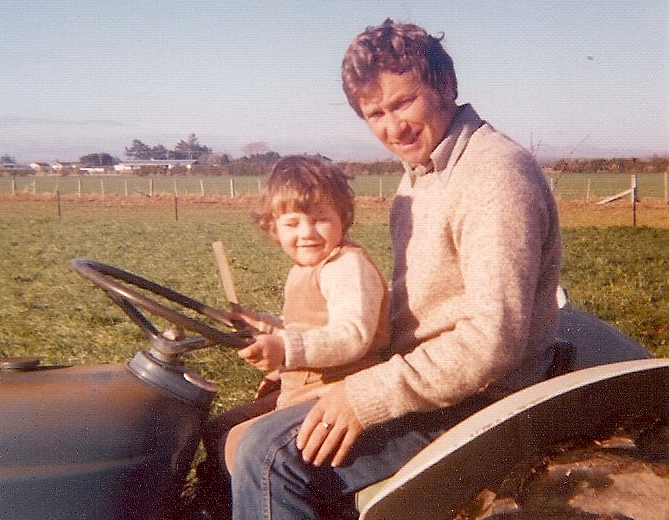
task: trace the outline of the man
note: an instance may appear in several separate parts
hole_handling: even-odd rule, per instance
[[[369,28],[352,41],[342,64],[343,86],[352,108],[365,120],[375,136],[404,162],[405,172],[391,210],[390,227],[394,253],[392,289],[392,342],[388,360],[345,378],[324,391],[319,400],[272,413],[249,429],[238,449],[232,481],[234,519],[356,518],[352,495],[365,486],[391,475],[441,433],[476,410],[516,390],[544,378],[551,362],[551,349],[557,326],[556,290],[559,276],[561,249],[557,209],[540,168],[529,153],[478,117],[471,105],[457,106],[457,83],[452,61],[438,40],[416,25],[387,22]]]

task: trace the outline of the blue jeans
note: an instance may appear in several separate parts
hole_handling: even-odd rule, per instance
[[[392,475],[418,452],[447,429],[483,406],[484,402],[479,400],[432,412],[411,414],[366,430],[357,441],[342,466],[335,468],[325,464],[319,468],[304,462],[294,441],[300,426],[314,402],[309,402],[279,410],[262,418],[247,430],[237,449],[232,480],[233,520],[279,520],[298,519],[311,520],[329,518],[347,519],[359,517],[354,503],[354,492]]]

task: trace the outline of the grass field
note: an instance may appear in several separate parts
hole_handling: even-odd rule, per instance
[[[69,268],[71,258],[88,257],[132,271],[218,308],[227,308],[211,246],[212,241],[222,240],[226,246],[242,303],[249,307],[276,313],[280,310],[283,281],[289,265],[280,250],[257,233],[249,215],[250,198],[182,197],[175,208],[174,197],[65,197],[59,204],[55,198],[24,196],[0,196],[0,356],[38,355],[44,363],[81,363],[124,362],[149,345],[135,325],[100,291]],[[609,321],[660,356],[669,356],[669,268],[669,211],[662,202],[641,201],[637,209],[637,228],[632,227],[630,203],[624,201],[606,206],[578,203],[560,203],[564,240],[564,261],[562,280],[574,304]],[[222,389],[214,407],[226,408],[248,399],[261,375],[243,364],[231,350],[219,347],[188,354],[188,361]],[[359,200],[358,218],[351,234],[369,248],[386,276],[390,277],[390,247],[387,224],[388,202],[371,198]]]

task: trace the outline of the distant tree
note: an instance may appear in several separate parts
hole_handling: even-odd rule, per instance
[[[16,164],[16,159],[10,155],[8,154],[4,154],[0,159],[0,166],[4,166],[6,164]]]
[[[141,141],[137,139],[134,139],[130,147],[125,147],[125,154],[130,158],[138,160],[147,160],[151,159],[153,151],[152,148]]]
[[[227,154],[210,153],[201,155],[198,159],[199,165],[210,166],[224,166],[231,163],[232,161],[231,157]]]
[[[83,166],[88,167],[97,167],[112,166],[119,163],[120,161],[118,158],[113,156],[108,153],[99,152],[101,153],[96,153],[90,154],[80,157],[79,161]]]
[[[246,163],[253,162],[251,163],[271,164],[275,163],[281,156],[277,152],[271,151],[267,151],[260,154],[255,154],[238,159],[236,160],[239,162]]]
[[[655,155],[649,162],[651,167],[651,171],[658,173],[667,172],[669,173],[669,156],[659,156]]]
[[[402,165],[399,161],[391,160],[381,160],[383,161],[367,162],[340,162],[338,163],[345,173],[352,178],[366,175],[383,176],[400,173],[403,171]]]
[[[191,134],[184,140],[178,142],[173,151],[173,159],[186,159],[190,160],[197,159],[201,156],[206,154],[210,154],[212,150],[208,147],[199,143],[196,134]]]
[[[266,143],[261,141],[253,142],[247,144],[242,147],[242,152],[245,157],[250,157],[259,155],[264,154],[270,151],[270,150]]]
[[[170,151],[166,147],[161,144],[157,144],[151,148],[151,153],[150,158],[157,160],[164,160],[168,159],[170,155]]]

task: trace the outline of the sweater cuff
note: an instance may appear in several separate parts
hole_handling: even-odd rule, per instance
[[[349,401],[353,407],[356,417],[365,430],[376,424],[384,422],[392,418],[389,410],[382,399],[370,389],[375,388],[385,388],[378,375],[380,373],[372,368],[357,372],[346,377],[344,381],[345,392]]]
[[[283,338],[284,342],[285,355],[284,366],[291,369],[306,367],[306,361],[305,348],[302,333],[290,330],[284,329],[277,332],[277,334]]]

